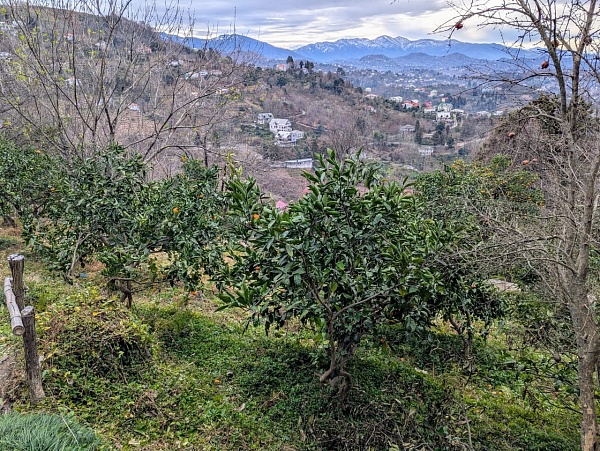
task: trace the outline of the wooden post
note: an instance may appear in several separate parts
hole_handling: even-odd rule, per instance
[[[42,400],[45,396],[42,385],[40,364],[37,346],[35,323],[35,314],[33,306],[28,306],[20,312],[25,332],[23,336],[25,354],[26,370],[28,382],[29,395],[32,403],[35,404]]]
[[[4,292],[6,304],[9,311],[12,331],[14,335],[22,336],[24,332],[24,328],[21,317],[21,313],[16,302],[11,283],[12,279],[10,278],[6,278],[4,284]]]
[[[37,345],[35,325],[35,314],[33,306],[24,307],[25,286],[23,281],[24,265],[25,260],[23,255],[13,254],[8,257],[8,260],[12,275],[11,285],[14,301],[17,305],[24,330],[23,337],[27,379],[30,401],[34,404],[42,400],[45,396],[42,385],[41,378],[41,371]]]
[[[25,260],[23,255],[16,254],[12,254],[8,256],[8,260],[12,275],[12,288],[15,298],[15,299],[20,311],[21,311],[25,308],[24,302],[25,286],[23,281],[24,267],[24,262]]]

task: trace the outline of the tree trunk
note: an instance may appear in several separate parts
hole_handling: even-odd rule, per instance
[[[599,451],[598,434],[598,422],[595,401],[595,388],[594,375],[599,355],[598,328],[592,303],[588,296],[584,283],[579,282],[574,284],[569,307],[577,343],[578,363],[578,372],[579,398],[582,412],[581,423],[581,451]]]

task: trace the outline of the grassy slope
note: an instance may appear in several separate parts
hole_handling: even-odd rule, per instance
[[[99,432],[110,446],[117,449],[264,450],[468,449],[469,429],[474,450],[570,450],[578,448],[577,414],[556,407],[568,394],[543,392],[552,381],[532,378],[530,372],[512,364],[516,357],[506,349],[502,333],[493,334],[485,347],[480,342],[475,351],[477,372],[469,376],[460,368],[460,339],[441,330],[411,341],[396,327],[383,328],[378,336],[366,339],[351,368],[356,381],[347,404],[340,407],[328,389],[320,386],[314,372],[323,366],[322,355],[316,351],[314,335],[309,331],[286,330],[267,337],[262,329],[247,328],[239,312],[216,313],[214,302],[190,298],[178,291],[149,292],[139,298],[132,314],[124,313],[102,298],[108,294],[95,287],[92,275],[82,280],[79,286],[68,286],[43,270],[43,265],[28,255],[26,275],[30,299],[41,313],[40,330],[42,344],[52,338],[50,324],[69,325],[69,353],[76,353],[78,341],[83,350],[97,338],[78,325],[88,321],[131,322],[134,333],[139,327],[153,342],[152,356],[116,367],[115,371],[99,371],[80,360],[66,370],[59,357],[48,357],[44,364],[44,380],[48,399],[39,407],[31,407],[24,396],[16,400],[15,408],[22,411],[70,412]],[[0,309],[0,356],[20,342],[9,334],[6,309]],[[7,237],[5,230],[0,239],[1,260],[21,247],[17,237]],[[70,308],[70,317],[52,314],[63,301]],[[532,353],[528,356],[533,365],[545,356]],[[0,273],[6,277],[7,265],[1,265]],[[119,312],[113,321],[112,310]]]

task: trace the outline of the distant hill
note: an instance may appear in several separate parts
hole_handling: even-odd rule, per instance
[[[163,35],[171,39],[177,41],[193,49],[212,48],[226,54],[236,52],[242,52],[257,55],[270,60],[286,60],[288,56],[292,56],[294,60],[307,59],[294,51],[274,46],[265,42],[242,35],[236,34],[222,35],[212,39],[200,38],[183,38],[171,35]]]
[[[457,53],[453,53],[441,56],[433,56],[420,52],[394,58],[391,58],[384,55],[371,55],[363,57],[353,63],[352,66],[363,69],[392,70],[397,70],[409,68],[448,69],[455,68],[483,66],[491,63],[486,60],[471,58],[463,54]]]

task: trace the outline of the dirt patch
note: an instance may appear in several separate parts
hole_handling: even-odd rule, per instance
[[[20,368],[14,351],[10,351],[10,352],[0,357],[0,413],[3,413],[12,410],[12,405],[18,396],[18,394],[22,388],[23,378],[22,370]]]

